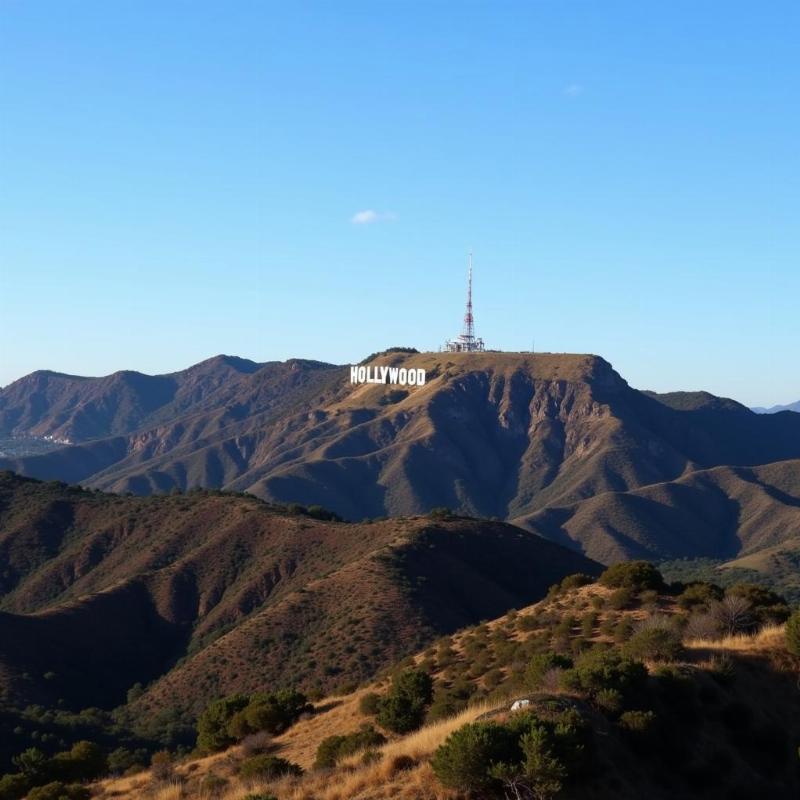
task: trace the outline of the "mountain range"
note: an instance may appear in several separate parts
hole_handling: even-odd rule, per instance
[[[652,393],[634,390],[603,358],[590,355],[512,353],[425,353],[388,351],[366,360],[369,365],[425,369],[425,386],[400,388],[373,384],[351,385],[349,368],[304,359],[262,364],[222,355],[178,373],[152,377],[126,371],[95,380],[38,371],[0,391],[0,436],[48,436],[73,442],[46,453],[0,460],[0,468],[47,480],[56,479],[118,493],[146,495],[204,487],[251,493],[269,502],[320,505],[349,520],[418,515],[440,506],[470,516],[508,520],[605,563],[632,557],[734,559],[799,538],[800,414],[759,415],[734,401],[701,392]]]
[[[349,367],[299,359],[262,364],[222,355],[180,372],[156,377],[123,371],[100,379],[36,372],[0,391],[0,438],[48,443],[48,449],[0,460],[0,727],[33,731],[30,708],[49,719],[57,708],[62,732],[90,708],[117,709],[101,727],[107,737],[122,723],[151,748],[181,730],[214,698],[292,685],[320,696],[368,682],[454,631],[540,600],[552,585],[577,572],[596,577],[605,565],[635,559],[682,564],[681,577],[699,564],[714,571],[713,579],[744,575],[800,594],[800,414],[758,414],[732,400],[701,392],[655,393],[635,390],[602,358],[592,355],[509,353],[420,353],[397,348],[367,358],[364,366],[426,370],[424,385],[351,384]],[[6,762],[21,749],[10,742],[0,753]],[[159,736],[136,729],[141,722]]]
[[[768,407],[754,407],[752,410],[757,413],[769,414],[778,413],[785,411],[788,411],[800,413],[800,401],[799,401],[785,405],[779,405]]]

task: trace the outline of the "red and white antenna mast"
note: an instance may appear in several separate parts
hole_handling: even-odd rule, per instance
[[[468,284],[467,301],[462,336],[466,342],[471,342],[474,340],[474,322],[472,302],[472,254],[470,251],[469,255],[468,278]]]
[[[474,321],[472,299],[472,275],[473,271],[472,260],[472,252],[470,252],[468,259],[468,276],[467,299],[466,308],[464,316],[462,332],[456,339],[445,343],[445,349],[450,352],[479,352],[485,350],[483,340],[475,336]]]

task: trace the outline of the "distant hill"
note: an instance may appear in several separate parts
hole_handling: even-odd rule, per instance
[[[104,425],[113,434],[31,457],[0,459],[0,466],[34,477],[67,480],[118,492],[146,494],[203,486],[248,491],[270,501],[323,505],[350,519],[419,514],[441,505],[478,517],[518,518],[551,506],[567,505],[606,492],[625,492],[679,478],[687,472],[724,465],[753,466],[800,457],[800,415],[757,415],[735,402],[703,393],[653,394],[632,390],[604,359],[589,355],[508,353],[459,354],[394,352],[376,356],[370,364],[425,368],[428,383],[399,392],[383,385],[350,386],[348,368],[300,361],[261,365],[198,365],[198,383],[196,392],[188,392],[186,377],[156,401],[129,403],[138,413],[111,414]],[[6,428],[13,420],[16,432],[61,431],[53,400],[34,403],[27,378],[0,393]]]
[[[100,378],[74,376],[48,371],[35,372],[0,390],[0,436],[37,436],[78,443],[109,436],[129,434],[142,427],[174,419],[203,405],[218,392],[227,397],[241,378],[262,369],[272,370],[276,364],[260,364],[236,357],[220,355],[182,371],[164,375],[152,376],[132,371],[122,371]]]
[[[292,514],[249,497],[200,492],[183,497],[121,497],[0,473],[0,679],[5,699],[21,707],[31,703],[72,708],[119,705],[135,682],[151,686],[139,703],[140,711],[179,707],[195,711],[217,695],[289,684],[330,689],[344,681],[362,680],[443,634],[541,598],[551,584],[572,572],[597,573],[599,566],[584,557],[505,523],[459,518],[418,517],[354,525],[320,520],[303,513]]]
[[[752,409],[755,413],[764,414],[770,414],[779,413],[784,411],[788,411],[800,413],[800,401],[786,405],[778,405],[766,408],[764,407],[755,407]]]
[[[515,523],[558,543],[573,547],[603,563],[639,558],[657,561],[670,559],[708,557],[725,560],[738,559],[784,545],[800,537],[800,460],[790,460],[758,467],[723,467],[689,472],[678,479],[623,492],[607,492],[567,506],[555,506],[514,519]]]

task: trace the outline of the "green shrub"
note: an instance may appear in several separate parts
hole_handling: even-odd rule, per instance
[[[450,734],[446,740],[436,751],[431,762],[434,772],[443,785],[464,792],[481,792],[491,789],[499,780],[491,774],[492,766],[501,763],[511,763],[519,761],[521,755],[517,738],[510,729],[492,722],[477,722],[466,725]]]
[[[52,760],[52,772],[64,781],[73,782],[87,781],[107,773],[108,769],[108,763],[104,752],[97,744],[84,740],[76,743],[70,750],[57,754]]]
[[[749,603],[759,625],[772,624],[779,624],[785,622],[791,614],[791,610],[783,597],[772,591],[756,584],[746,583],[732,585],[725,590],[726,597],[741,597]]]
[[[576,588],[595,583],[596,578],[590,575],[582,573],[576,573],[565,576],[558,585],[558,592],[563,593]]]
[[[285,759],[276,756],[263,754],[251,757],[242,762],[238,772],[240,777],[245,780],[271,780],[288,775],[299,776],[303,770],[297,765]]]
[[[494,668],[485,673],[484,678],[484,686],[488,689],[495,689],[503,681],[504,674],[501,668]]]
[[[0,800],[17,800],[25,795],[30,786],[30,781],[24,774],[17,773],[15,774],[7,774],[0,777]]]
[[[626,642],[632,635],[634,630],[633,622],[629,616],[623,616],[616,625],[613,633],[615,642],[619,644]]]
[[[319,745],[316,753],[315,768],[332,768],[342,759],[359,751],[377,747],[385,743],[387,739],[371,726],[364,726],[358,731],[345,735],[336,735],[325,738]]]
[[[595,612],[587,612],[581,619],[581,632],[584,637],[591,638],[594,632],[594,630],[597,624],[599,615]]]
[[[635,591],[630,587],[622,587],[613,591],[609,598],[609,607],[615,610],[622,610],[631,608],[635,605],[636,597]]]
[[[450,735],[434,754],[432,764],[435,774],[444,785],[472,796],[492,796],[503,792],[507,797],[550,798],[560,791],[563,782],[585,762],[589,729],[575,709],[561,710],[543,705],[541,714],[525,713],[512,716],[505,725],[489,722],[478,722],[466,725]]]
[[[645,628],[635,633],[623,647],[624,653],[632,659],[652,661],[674,661],[680,658],[683,650],[680,636],[673,630],[663,627]]]
[[[650,711],[637,710],[625,711],[620,717],[619,722],[620,727],[627,731],[634,733],[642,733],[651,729],[656,719],[654,712]]]
[[[199,717],[197,725],[197,746],[201,750],[209,753],[221,750],[235,743],[237,739],[230,733],[229,728],[230,723],[237,713],[249,705],[249,697],[243,694],[238,694],[229,697],[213,701]]]
[[[429,704],[432,700],[433,688],[433,682],[431,676],[427,673],[418,669],[409,669],[395,676],[391,690],[391,692],[400,694],[425,705]]]
[[[552,670],[557,669],[567,669],[573,666],[570,658],[550,652],[535,654],[531,659],[525,671],[525,685],[531,689],[536,689],[540,687],[545,675]]]
[[[306,510],[306,514],[311,517],[319,520],[328,521],[337,521],[341,522],[342,518],[334,512],[327,509],[320,505],[311,505]]]
[[[451,509],[447,507],[434,507],[428,512],[428,516],[434,519],[447,519],[452,517],[453,513]]]
[[[621,710],[623,702],[623,696],[617,689],[611,688],[606,688],[598,691],[595,695],[594,699],[596,706],[604,712],[612,715],[617,713]]]
[[[27,749],[18,755],[12,758],[12,762],[24,776],[34,783],[41,782],[49,775],[50,769],[50,763],[48,758],[44,752],[38,748],[32,747]]]
[[[114,775],[120,775],[138,768],[142,771],[148,762],[149,756],[146,750],[141,748],[132,751],[124,747],[119,747],[112,751],[109,755],[107,760],[109,772]]]
[[[553,751],[550,734],[546,728],[540,725],[535,725],[521,737],[520,743],[523,755],[523,776],[534,797],[543,800],[554,796],[561,790],[563,782],[567,775],[566,767]]]
[[[381,696],[374,692],[369,692],[362,696],[359,702],[359,709],[361,713],[367,716],[375,716],[379,713],[381,701]]]
[[[664,582],[660,573],[653,564],[645,561],[630,561],[615,564],[606,569],[600,576],[599,581],[602,585],[613,589],[628,588],[637,593],[649,589],[660,590],[664,589]]]
[[[677,602],[680,607],[687,610],[691,610],[701,607],[708,607],[712,602],[720,600],[723,595],[722,589],[714,584],[703,582],[696,582],[688,584],[681,594],[677,597]]]
[[[423,723],[425,712],[425,707],[419,704],[410,702],[407,698],[396,695],[391,695],[382,700],[380,712],[377,718],[380,725],[389,730],[399,734],[407,733],[419,727]]]
[[[595,646],[578,657],[573,668],[565,672],[562,677],[562,685],[571,690],[581,692],[594,699],[603,689],[614,689],[624,696],[628,692],[642,685],[647,675],[645,667],[640,663],[624,657],[618,651]]]
[[[277,735],[289,727],[306,711],[311,709],[304,694],[291,688],[273,693],[257,693],[251,696],[246,706],[242,708],[230,719],[227,729],[228,735],[237,741],[248,735],[262,731]]]
[[[89,790],[79,785],[75,784],[68,785],[57,781],[32,789],[28,795],[26,800],[89,800],[90,796]]]
[[[576,619],[574,615],[570,614],[564,614],[554,629],[554,634],[568,636],[572,633],[573,629],[576,625]]]
[[[433,681],[426,672],[416,669],[410,669],[396,675],[388,695],[381,701],[378,719],[380,725],[396,733],[406,733],[419,727],[424,719],[426,707],[431,703],[433,695]]]
[[[517,762],[509,761],[493,765],[490,770],[490,774],[501,781],[506,796],[543,798],[550,798],[559,793],[565,780],[575,771],[582,767],[585,760],[589,729],[576,709],[558,710],[544,706],[535,714],[523,714],[511,719],[507,725],[518,737],[521,760]]]
[[[449,688],[439,687],[435,692],[433,701],[426,714],[426,720],[430,722],[452,716],[467,707],[469,699],[476,691],[476,685],[467,679],[455,680]]]
[[[786,645],[789,652],[796,656],[800,656],[800,611],[795,611],[789,618],[786,623],[785,632]]]

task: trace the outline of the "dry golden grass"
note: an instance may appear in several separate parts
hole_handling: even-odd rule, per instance
[[[430,756],[444,741],[455,730],[485,714],[507,707],[510,702],[506,699],[489,702],[478,703],[453,716],[426,726],[402,738],[388,743],[381,748],[384,757],[389,759],[399,756],[409,756],[414,759]]]
[[[97,796],[104,797],[108,797],[131,798],[141,796],[145,788],[149,786],[151,782],[151,777],[149,772],[144,772],[131,776],[116,778],[111,778],[100,781],[95,788]]]
[[[403,800],[449,800],[454,796],[437,783],[428,759],[453,731],[485,714],[508,707],[508,700],[477,704],[451,717],[424,727],[408,736],[391,741],[378,750],[382,754],[378,761],[365,765],[361,763],[361,754],[356,754],[343,762],[335,772],[307,772],[304,776],[267,783],[240,782],[230,771],[227,776],[231,781],[230,787],[218,800],[241,800],[251,793],[263,792],[276,794],[283,800],[380,800],[391,798]],[[317,744],[326,736],[342,730],[343,721],[355,723],[363,719],[356,710],[362,691],[341,700],[339,705],[322,715],[302,721],[276,741],[281,743],[280,756],[293,759],[304,758],[306,768],[310,767]],[[211,796],[189,783],[178,782],[160,787],[154,785],[150,772],[139,775],[101,782],[95,797],[119,800],[132,800],[146,797],[155,800],[211,800]],[[211,772],[224,774],[229,753],[196,760],[177,768],[178,775],[184,779],[190,774],[205,775]],[[304,730],[308,741],[301,744]]]
[[[375,763],[362,766],[358,753],[341,763],[334,779],[327,773],[311,774],[293,782],[285,796],[289,800],[367,800],[387,798],[417,798],[421,800],[442,800],[453,797],[452,793],[441,787],[433,775],[428,759],[453,731],[485,714],[507,707],[508,700],[477,704],[451,717],[424,727],[408,736],[390,742],[380,748],[381,758]],[[236,800],[234,795],[224,800]]]
[[[404,737],[389,742],[378,750],[382,756],[377,762],[367,765],[361,764],[361,754],[355,754],[341,763],[334,777],[329,773],[311,773],[299,779],[284,783],[278,796],[287,800],[369,800],[383,798],[403,798],[425,800],[445,800],[453,795],[441,787],[433,776],[428,759],[453,731],[487,713],[506,707],[508,701],[494,701],[475,705],[449,718],[434,723]],[[239,800],[233,793],[227,800]]]
[[[367,689],[363,689],[346,696],[337,696],[326,698],[319,706],[328,710],[299,721],[283,734],[273,740],[279,749],[278,755],[300,765],[305,771],[311,767],[315,759],[317,748],[322,740],[329,736],[354,731],[364,722],[364,717],[358,708],[361,697],[369,691],[376,691],[374,686]]]
[[[386,760],[373,765],[349,772],[339,772],[334,776],[322,774],[315,775],[299,782],[284,796],[289,800],[390,800],[451,800],[456,796],[450,791],[445,789],[438,783],[428,762],[409,765]],[[240,800],[233,796],[223,800]]]
[[[239,751],[238,747],[227,751],[196,759],[177,765],[175,769],[176,779],[174,783],[161,786],[157,785],[149,769],[131,776],[105,779],[94,785],[94,797],[120,800],[132,800],[143,797],[154,798],[158,800],[170,800],[174,797],[202,797],[202,794],[194,794],[187,793],[185,781],[192,776],[202,777],[212,772],[220,776],[229,777],[234,774],[235,755]]]
[[[685,641],[685,646],[691,650],[728,650],[740,652],[754,652],[781,649],[784,644],[784,625],[769,625],[754,634],[744,634],[730,635],[717,640],[707,639],[693,639]]]
[[[164,786],[153,795],[153,800],[181,800],[184,796],[181,784],[179,783],[175,783]]]

